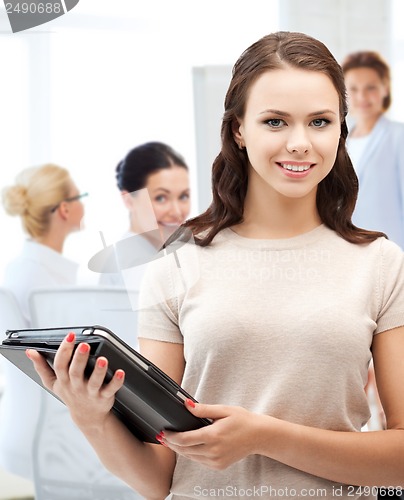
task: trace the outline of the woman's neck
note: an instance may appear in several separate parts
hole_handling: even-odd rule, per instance
[[[378,116],[374,116],[357,120],[350,134],[351,138],[357,138],[364,137],[370,134],[381,115],[376,115]]]
[[[255,200],[251,202],[247,193],[245,205],[243,222],[233,227],[234,231],[240,235],[248,238],[259,239],[282,239],[289,238],[303,234],[312,230],[319,226],[322,222],[318,213],[315,198],[313,203],[306,199],[299,200],[293,199],[278,199],[276,203],[269,201]]]
[[[63,249],[65,238],[66,237],[59,234],[55,234],[57,235],[52,234],[48,234],[40,237],[34,238],[34,241],[48,247],[61,254],[63,253]]]

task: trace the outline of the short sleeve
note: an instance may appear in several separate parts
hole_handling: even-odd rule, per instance
[[[138,337],[174,343],[183,343],[183,338],[178,325],[179,296],[181,295],[181,290],[178,273],[173,255],[166,255],[148,264],[140,289],[138,320]]]
[[[377,334],[404,325],[404,253],[398,245],[386,239],[382,239],[381,248],[380,273],[379,279],[380,301],[380,307],[375,334]]]

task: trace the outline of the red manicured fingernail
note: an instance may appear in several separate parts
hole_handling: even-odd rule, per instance
[[[162,430],[160,433],[156,435],[156,439],[159,443],[165,447],[169,447],[168,446],[163,440],[165,437],[164,433]]]
[[[97,366],[100,368],[104,368],[107,364],[107,360],[103,358],[101,358],[97,360]]]
[[[194,401],[190,400],[192,399],[187,398],[186,401],[186,402],[190,407],[195,408],[195,404]]]
[[[125,374],[123,370],[117,370],[115,374],[115,377],[119,380],[123,379]]]
[[[85,354],[89,352],[90,348],[88,344],[80,344],[80,346],[78,348],[79,352],[83,354]]]
[[[72,332],[70,332],[66,337],[66,341],[70,343],[72,343],[73,342],[75,338],[75,334]]]

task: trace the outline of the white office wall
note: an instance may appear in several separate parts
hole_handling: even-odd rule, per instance
[[[393,118],[400,121],[404,121],[404,95],[403,91],[404,85],[404,33],[402,20],[404,19],[404,2],[401,0],[392,0],[391,32],[389,61],[392,66],[392,72],[391,76],[392,80],[392,104],[388,114]]]
[[[389,52],[391,35],[391,0],[311,0],[305,2],[301,0],[283,0],[280,4],[280,29],[285,29],[305,32],[317,38],[325,43],[337,59],[341,60],[349,51],[367,49],[378,50],[385,53]]]
[[[230,65],[207,65],[193,68],[193,77],[195,120],[196,148],[197,158],[198,206],[201,212],[208,207],[212,199],[211,192],[211,166],[220,149],[221,141],[220,137],[221,121],[224,109],[224,99],[230,81],[232,66]]]

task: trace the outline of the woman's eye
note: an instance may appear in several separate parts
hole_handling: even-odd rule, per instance
[[[265,122],[271,127],[274,128],[279,128],[286,124],[285,123],[282,119],[270,119]]]
[[[155,197],[155,201],[159,203],[162,203],[166,201],[166,197],[164,195],[160,195]]]
[[[189,193],[185,193],[180,196],[180,200],[188,200],[190,197]]]
[[[312,121],[313,126],[319,128],[321,128],[325,126],[329,123],[330,123],[329,120],[323,119],[316,119]]]

